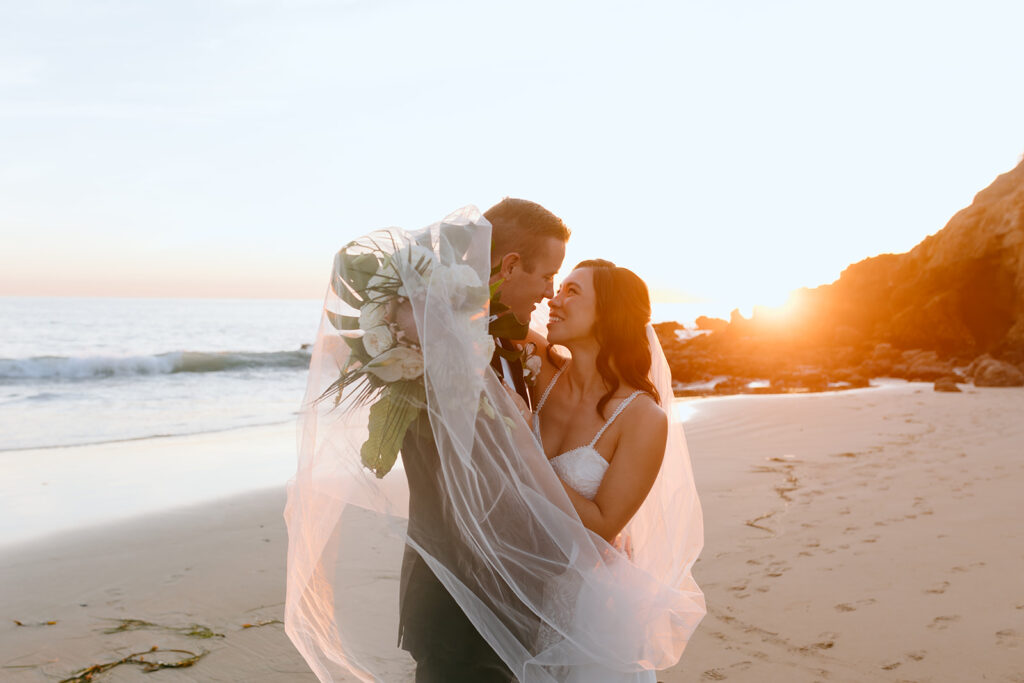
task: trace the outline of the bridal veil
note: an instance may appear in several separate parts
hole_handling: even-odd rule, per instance
[[[297,473],[289,485],[285,514],[289,535],[285,629],[320,681],[411,681],[414,662],[397,645],[398,573],[406,543],[420,555],[489,644],[523,683],[567,681],[575,667],[600,667],[625,674],[675,665],[705,612],[704,599],[690,572],[703,544],[702,518],[681,423],[673,417],[664,461],[652,491],[625,530],[632,544],[629,558],[583,526],[541,449],[489,364],[495,346],[487,333],[487,297],[467,296],[468,288],[486,287],[490,270],[490,225],[474,207],[467,207],[424,229],[411,233],[396,228],[372,233],[400,248],[414,245],[444,268],[459,266],[460,277],[433,276],[396,259],[395,267],[411,304],[423,359],[421,419],[429,420],[438,456],[435,475],[444,526],[409,518],[409,492],[401,460],[381,479],[363,465],[360,450],[368,435],[369,408],[347,393],[319,401],[346,365],[352,349],[335,324],[339,316],[359,315],[333,288],[327,294],[299,422]],[[653,356],[652,378],[668,415],[673,416],[671,376],[652,327],[647,328]]]

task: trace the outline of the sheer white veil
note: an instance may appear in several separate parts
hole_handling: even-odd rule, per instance
[[[299,423],[297,473],[289,485],[285,514],[289,535],[285,629],[320,681],[412,681],[413,661],[398,645],[398,571],[406,544],[419,554],[488,643],[522,683],[566,681],[575,667],[598,666],[625,673],[674,666],[705,612],[704,599],[690,572],[703,544],[701,512],[681,424],[674,416],[670,373],[653,328],[647,327],[653,362],[651,377],[671,422],[665,458],[652,491],[626,529],[633,545],[630,558],[584,528],[533,434],[489,365],[494,346],[487,332],[487,302],[467,305],[467,278],[432,276],[397,265],[410,300],[423,354],[424,411],[438,459],[433,476],[445,527],[427,527],[409,514],[409,490],[402,460],[381,480],[361,464],[360,447],[367,437],[368,410],[343,393],[339,400],[317,400],[338,376],[351,351],[330,318],[358,313],[329,288]],[[399,247],[415,244],[428,250],[439,266],[468,266],[482,286],[490,271],[490,226],[477,209],[468,206],[433,225],[412,233],[395,228],[379,233]]]

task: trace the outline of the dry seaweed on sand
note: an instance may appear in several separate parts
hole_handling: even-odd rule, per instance
[[[182,627],[175,627],[158,624],[137,619],[116,619],[119,625],[102,631],[107,634],[131,631],[153,629],[173,632],[188,637],[206,639],[216,637],[224,638],[224,634],[213,632],[209,627],[195,623]]]
[[[154,646],[150,650],[130,654],[119,660],[92,665],[74,673],[69,677],[61,680],[60,683],[86,683],[92,681],[94,676],[107,671],[123,664],[137,664],[147,673],[167,668],[183,668],[190,667],[207,654],[205,651],[198,653],[185,650],[173,649],[164,649]],[[172,662],[145,659],[142,657],[156,653],[177,653],[189,656]]]

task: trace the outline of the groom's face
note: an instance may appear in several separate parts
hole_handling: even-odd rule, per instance
[[[502,262],[502,276],[504,281],[500,289],[500,301],[509,307],[519,322],[528,323],[537,304],[545,299],[554,296],[553,285],[554,278],[560,268],[565,255],[565,242],[553,237],[545,237],[542,242],[541,247],[530,263],[526,263],[516,254],[507,255]]]

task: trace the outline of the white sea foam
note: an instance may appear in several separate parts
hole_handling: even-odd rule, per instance
[[[14,458],[14,450],[143,439],[157,436],[202,433],[292,420],[303,399],[310,352],[300,347],[315,340],[322,302],[275,300],[202,300],[0,297],[0,460]]]
[[[203,352],[181,351],[152,355],[121,357],[86,357],[74,358],[50,356],[21,359],[0,359],[0,381],[49,380],[82,380],[113,377],[168,374],[180,372],[214,372],[248,368],[287,368],[300,369],[308,366],[310,355],[308,350],[272,352]]]

